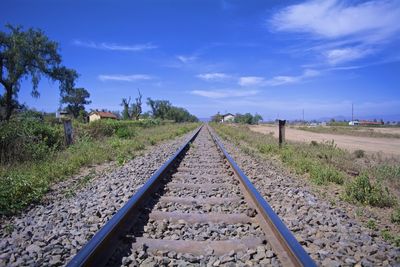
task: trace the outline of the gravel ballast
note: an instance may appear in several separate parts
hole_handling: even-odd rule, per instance
[[[183,136],[148,149],[144,151],[142,156],[138,156],[126,164],[100,176],[93,178],[85,187],[74,192],[72,197],[67,197],[65,193],[65,187],[73,187],[70,181],[63,182],[56,186],[55,190],[45,197],[47,203],[37,205],[28,209],[20,215],[2,219],[0,250],[0,266],[28,266],[65,265],[77,252],[141,186],[193,133],[192,132]],[[74,177],[69,179],[77,183],[78,178]]]
[[[288,174],[275,163],[260,156],[247,154],[227,141],[220,139],[229,153],[276,212],[281,218],[318,265],[327,266],[400,266],[400,249],[386,242],[374,232],[351,219],[344,210],[332,206],[327,202],[314,195],[304,182],[300,179]]]

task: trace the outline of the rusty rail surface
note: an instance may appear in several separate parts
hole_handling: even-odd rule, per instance
[[[162,166],[142,187],[94,236],[78,253],[66,266],[101,266],[105,265],[117,246],[121,238],[132,226],[136,219],[140,214],[140,210],[150,197],[150,196],[156,192],[162,183],[163,177],[172,169],[175,164],[185,153],[188,148],[190,143],[194,141],[203,126],[200,126],[189,140],[166,162]],[[216,135],[207,127],[208,131],[217,147],[233,169],[240,182],[240,186],[244,193],[246,201],[251,202],[258,212],[256,219],[267,237],[283,266],[316,266],[314,262],[273,210],[267,202],[254,187],[254,186],[228,153]],[[202,250],[202,244],[200,243],[192,242],[191,250]],[[162,248],[168,245],[161,242],[155,242],[153,246]],[[144,238],[137,238],[138,244],[152,242]],[[175,246],[183,245],[177,239]],[[232,246],[235,247],[238,240],[233,240]],[[244,220],[238,214],[236,220]],[[210,218],[204,218],[204,220],[210,220],[212,216],[210,214]],[[254,243],[254,240],[247,240],[247,242]],[[206,217],[206,214],[201,214],[201,216]],[[158,215],[155,212],[153,216]]]

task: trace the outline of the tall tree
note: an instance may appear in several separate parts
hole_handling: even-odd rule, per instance
[[[134,105],[133,103],[131,108],[132,112],[132,116],[130,116],[136,120],[139,120],[139,118],[142,112],[142,96],[140,90],[138,90],[138,96],[135,100],[135,101]]]
[[[39,97],[38,85],[42,76],[44,76],[54,81],[59,81],[61,93],[72,89],[77,75],[76,71],[61,66],[61,56],[58,52],[58,45],[56,42],[49,40],[47,36],[40,30],[30,28],[25,31],[19,26],[5,25],[9,32],[0,32],[0,84],[5,88],[5,93],[0,96],[0,101],[5,111],[1,119],[9,120],[13,111],[18,105],[17,99],[20,88],[20,83],[23,78],[31,78],[33,87],[31,93],[33,97]]]
[[[172,105],[169,101],[165,100],[152,100],[151,98],[147,98],[147,103],[151,108],[153,117],[162,119],[166,119],[167,114],[170,109],[171,109]]]
[[[123,106],[122,116],[123,120],[129,120],[131,117],[131,115],[129,110],[129,106],[131,98],[129,96],[129,99],[123,98],[122,101],[121,106]]]
[[[81,113],[85,111],[85,105],[92,103],[87,99],[90,97],[90,93],[84,88],[73,88],[68,90],[62,95],[61,102],[63,104],[67,104],[66,110],[71,114],[72,114],[74,118],[78,118],[78,117]]]

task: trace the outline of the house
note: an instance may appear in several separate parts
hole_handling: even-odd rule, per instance
[[[235,118],[235,116],[233,114],[229,113],[222,115],[222,119],[221,122],[233,122]]]
[[[357,120],[353,120],[355,121],[350,121],[349,124],[349,126],[358,126],[359,125],[359,121]]]
[[[89,114],[89,122],[95,121],[101,119],[117,119],[117,116],[114,114],[110,112],[100,111],[94,111]]]

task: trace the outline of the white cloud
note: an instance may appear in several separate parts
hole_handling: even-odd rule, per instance
[[[197,77],[204,80],[209,81],[220,81],[225,80],[231,78],[231,76],[224,73],[214,72],[216,73],[209,73],[199,74],[195,76]]]
[[[129,82],[143,80],[152,80],[153,78],[152,76],[144,74],[135,74],[129,75],[116,74],[112,75],[99,75],[98,78],[99,80],[104,81],[124,81]]]
[[[103,43],[96,43],[91,41],[87,41],[75,40],[73,42],[74,45],[84,47],[98,49],[106,50],[125,51],[141,51],[145,50],[154,49],[158,47],[150,43],[141,44],[129,45],[123,45],[112,43],[107,43],[101,42]]]
[[[253,76],[244,76],[239,78],[238,84],[242,86],[260,86],[264,84],[264,79],[263,77]]]
[[[371,49],[364,49],[360,47],[359,48],[355,47],[348,47],[344,48],[339,48],[326,51],[325,54],[327,60],[331,65],[335,65],[341,63],[354,60],[365,57],[367,55],[372,53],[374,51]]]
[[[240,97],[251,96],[258,94],[260,92],[257,90],[245,90],[247,91],[239,90],[194,90],[190,92],[191,94],[215,99],[222,98]]]
[[[180,55],[176,56],[177,59],[183,63],[186,63],[191,62],[196,60],[198,58],[195,56],[187,56]]]
[[[287,76],[282,75],[280,76],[276,76],[270,79],[267,79],[263,77],[255,76],[248,76],[240,77],[238,83],[242,86],[275,86],[289,84],[297,83],[301,82],[307,78],[315,77],[320,75],[320,72],[312,69],[305,69],[302,74],[297,76]]]
[[[397,0],[373,0],[364,2],[354,1],[330,0],[316,1],[310,1],[286,7],[275,14],[270,21],[271,24],[275,30],[282,31],[308,34],[312,39],[320,41],[324,40],[325,44],[317,46],[310,50],[315,50],[324,56],[327,62],[331,64],[338,64],[363,58],[380,50],[383,44],[388,43],[396,39],[400,30],[400,2]]]
[[[397,20],[400,16],[400,5],[398,1],[392,0],[376,0],[352,5],[348,2],[337,0],[327,0],[310,1],[300,4],[292,5],[282,10],[273,16],[271,21],[277,30],[288,31],[303,32],[326,38],[335,38],[353,35],[360,35],[371,40],[375,40],[387,37],[400,29],[400,25]]]

